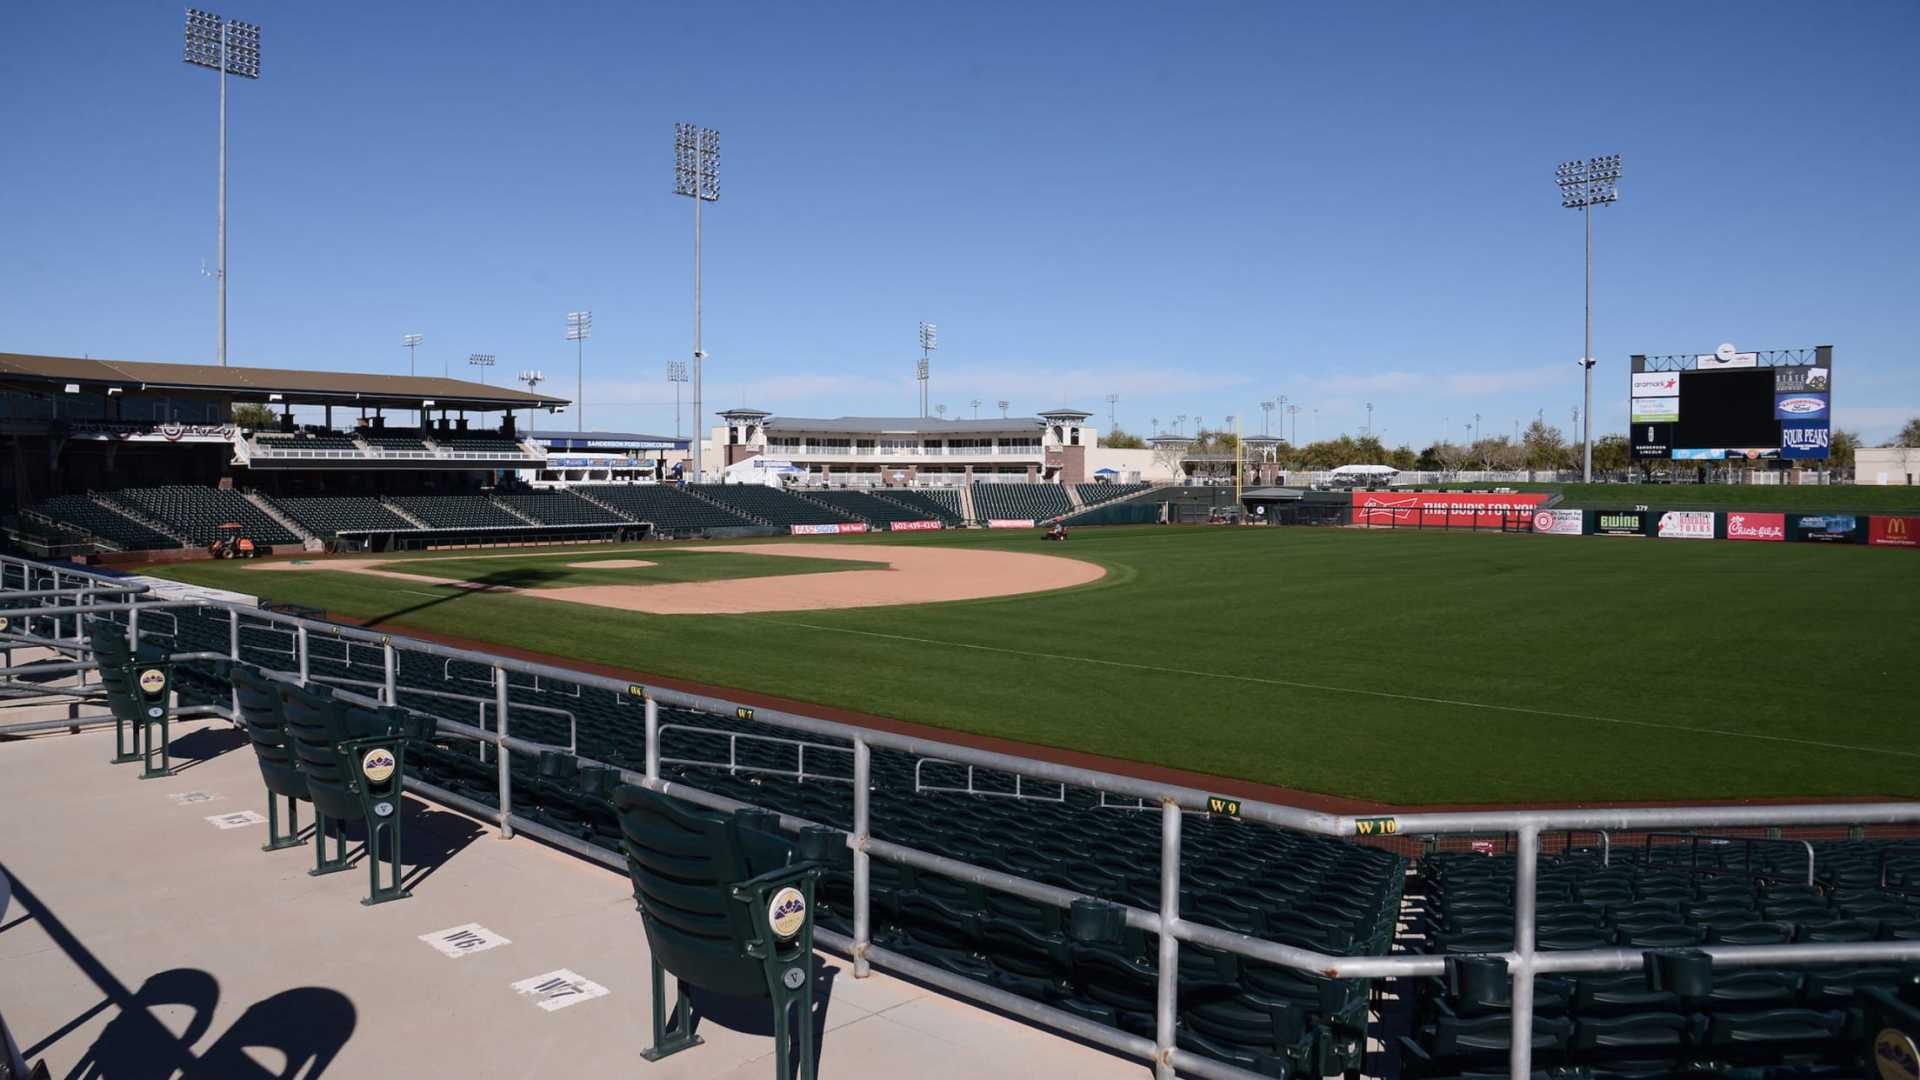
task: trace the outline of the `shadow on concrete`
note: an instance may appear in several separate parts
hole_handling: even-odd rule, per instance
[[[245,731],[238,728],[221,725],[202,728],[171,740],[167,749],[174,764],[172,770],[176,775],[247,744],[250,740]]]
[[[358,1015],[350,1000],[335,990],[303,986],[278,993],[252,1005],[201,1055],[193,1049],[209,1032],[220,993],[218,981],[203,969],[173,968],[152,974],[134,991],[121,982],[64,925],[30,889],[16,879],[12,881],[12,894],[55,944],[101,991],[103,999],[23,1051],[26,1058],[36,1056],[105,1011],[115,1014],[66,1075],[67,1080],[161,1080],[176,1076],[222,1080],[322,1075],[355,1030]],[[250,1048],[277,1051],[285,1065],[278,1074],[262,1068],[245,1051]]]
[[[409,794],[402,799],[402,887],[410,890],[425,880],[483,834],[483,828],[463,815],[440,809]],[[368,855],[366,822],[344,822],[329,820],[329,837],[343,835],[349,845],[348,866],[359,866]],[[301,833],[303,838],[312,836],[313,828],[309,827]],[[330,853],[335,841],[328,839]]]
[[[688,986],[691,1005],[691,1029],[696,1035],[702,1021],[709,1021],[733,1031],[770,1038],[774,1033],[774,1013],[767,999],[739,997],[714,993]],[[814,955],[813,959],[813,1015],[807,1020],[813,1025],[814,1069],[816,1073],[825,1038],[826,1022],[834,983],[841,969]],[[798,1067],[798,1027],[793,1032],[795,1049],[794,1066]]]

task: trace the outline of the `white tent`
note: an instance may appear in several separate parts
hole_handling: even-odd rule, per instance
[[[1385,477],[1396,475],[1400,470],[1388,465],[1367,465],[1355,464],[1341,466],[1331,471],[1333,475],[1360,478]]]
[[[794,466],[790,461],[755,456],[726,467],[723,473],[721,482],[725,484],[759,484],[780,487],[784,477],[803,477],[807,475],[806,470]]]

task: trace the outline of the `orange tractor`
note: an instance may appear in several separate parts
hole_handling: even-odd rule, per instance
[[[219,535],[209,544],[208,549],[211,556],[216,559],[255,558],[258,553],[256,546],[252,540],[242,534],[243,525],[236,523],[225,523],[218,526]]]

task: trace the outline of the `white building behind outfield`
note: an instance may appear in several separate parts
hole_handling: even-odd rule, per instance
[[[1855,482],[1864,485],[1889,485],[1904,486],[1920,484],[1920,448],[1898,447],[1858,448],[1855,453]]]
[[[545,466],[537,471],[520,470],[519,479],[538,485],[560,485],[598,483],[641,483],[678,479],[678,472],[690,469],[690,438],[628,432],[539,430],[532,432],[532,441],[540,445],[546,453]]]
[[[1047,482],[1073,484],[1093,482],[1101,469],[1117,482],[1166,481],[1176,477],[1150,450],[1111,450],[1098,446],[1098,430],[1087,422],[1091,413],[1064,407],[1025,417],[950,419],[926,417],[783,417],[750,407],[721,411],[722,424],[712,427],[703,454],[710,475],[760,454],[789,463],[806,474],[804,484],[844,486],[954,486],[978,482]]]

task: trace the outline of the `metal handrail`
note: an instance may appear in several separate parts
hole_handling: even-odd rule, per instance
[[[975,784],[976,765],[965,764],[967,780],[965,788],[925,784],[922,779],[922,771],[927,764],[961,767],[962,763],[936,758],[922,758],[915,762],[914,775],[914,794],[931,793],[948,793],[973,795],[985,797],[1011,798],[1065,804],[1066,784],[1055,781],[1060,790],[1055,796],[1031,795],[1022,792],[1023,774],[1013,773],[1015,790],[1011,792],[994,791],[978,789]]]
[[[1742,844],[1744,861],[1742,872],[1745,876],[1763,881],[1786,880],[1779,875],[1765,870],[1756,873],[1753,868],[1753,845],[1758,844],[1782,844],[1804,848],[1806,859],[1805,885],[1816,886],[1815,867],[1815,850],[1809,841],[1766,837],[1728,837],[1697,833],[1660,832],[1647,832],[1643,846],[1650,860],[1655,838],[1684,839],[1690,841],[1688,867],[1690,875],[1713,874],[1731,872],[1724,868],[1704,867],[1699,866],[1700,845],[1703,840],[1715,845]]]
[[[694,759],[659,757],[661,764],[678,764],[698,767],[727,768],[731,776],[740,772],[793,776],[803,784],[808,777],[804,764],[804,756],[807,748],[853,754],[853,747],[847,747],[684,724],[657,725],[657,736],[663,740],[667,731],[676,730],[728,737],[729,745],[728,761],[724,763]],[[794,746],[797,751],[796,769],[789,769],[742,765],[738,763],[738,743],[740,739]],[[853,777],[815,772],[812,778],[852,783]]]
[[[1218,811],[1218,794],[755,707],[747,716],[771,727],[851,741],[854,760],[852,829],[843,831],[853,855],[854,907],[852,937],[820,933],[823,943],[844,945],[860,978],[874,962],[919,977],[931,968],[872,944],[869,859],[874,856],[955,876],[1046,903],[1067,904],[1083,895],[881,840],[871,836],[871,750],[879,747],[1150,800],[1162,813],[1162,885],[1159,911],[1123,906],[1126,924],[1160,935],[1156,1036],[1152,1042],[947,974],[931,983],[1154,1063],[1156,1076],[1249,1077],[1245,1071],[1174,1049],[1172,1038],[1180,942],[1195,943],[1336,979],[1437,975],[1445,966],[1441,955],[1335,956],[1189,922],[1179,916],[1182,811]],[[1337,815],[1251,800],[1234,800],[1242,818],[1313,834],[1349,838],[1416,834],[1502,831],[1516,833],[1515,949],[1500,953],[1513,976],[1510,1070],[1517,1080],[1530,1075],[1534,976],[1550,972],[1630,970],[1642,964],[1642,951],[1622,948],[1543,953],[1535,950],[1535,894],[1541,831],[1645,831],[1650,829],[1920,822],[1920,803],[1489,811]],[[719,809],[739,809],[747,804],[661,777],[659,704],[727,715],[746,708],[721,698],[641,685],[553,666],[213,601],[160,601],[18,610],[12,614],[78,616],[82,614],[183,608],[225,610],[236,628],[239,612],[294,628],[304,679],[309,635],[377,642],[386,650],[386,702],[394,701],[395,640],[410,651],[482,663],[495,669],[496,731],[442,720],[442,732],[495,745],[501,794],[499,810],[483,813],[509,839],[516,829],[614,866],[618,858],[512,813],[508,752],[565,751],[509,734],[506,673],[516,671],[637,696],[645,700],[646,772],[619,768],[621,777],[668,795]],[[1920,960],[1920,942],[1887,941],[1749,946],[1707,945],[1702,950],[1723,966]],[[786,829],[814,823],[789,815],[779,815]]]

